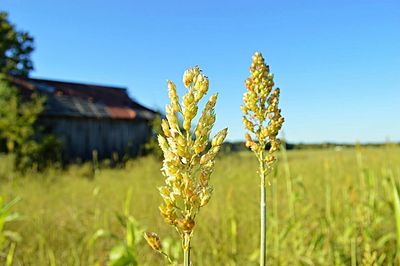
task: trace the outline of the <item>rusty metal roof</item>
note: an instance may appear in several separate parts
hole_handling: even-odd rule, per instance
[[[84,117],[91,118],[128,119],[128,120],[139,119],[151,120],[155,117],[156,112],[143,106],[129,97],[125,88],[114,87],[98,85],[39,79],[22,77],[11,77],[11,82],[25,93],[29,93],[36,91],[46,95],[47,99],[43,115],[52,116]]]

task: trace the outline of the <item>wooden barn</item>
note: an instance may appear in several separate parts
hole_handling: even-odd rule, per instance
[[[46,96],[45,108],[38,120],[38,124],[43,130],[45,134],[54,134],[63,144],[63,159],[68,160],[82,159],[86,160],[91,158],[94,150],[96,150],[99,158],[110,158],[115,151],[121,157],[126,154],[137,155],[144,143],[148,140],[151,135],[150,121],[155,118],[156,112],[143,106],[129,97],[125,88],[67,82],[50,80],[19,77],[12,77],[12,83],[23,93],[31,93],[36,91]]]

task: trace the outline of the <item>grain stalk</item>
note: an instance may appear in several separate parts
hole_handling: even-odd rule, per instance
[[[244,103],[242,110],[244,114],[243,119],[244,127],[250,132],[245,134],[246,142],[246,146],[254,152],[259,162],[260,188],[260,266],[266,266],[266,236],[267,222],[266,193],[266,178],[272,169],[275,158],[274,154],[278,149],[280,142],[277,137],[278,133],[282,126],[284,120],[278,107],[280,90],[278,88],[273,89],[274,84],[273,77],[269,70],[269,66],[265,64],[264,59],[259,51],[253,55],[250,71],[251,75],[245,82],[247,90],[243,97]]]
[[[393,200],[394,214],[396,229],[396,237],[397,243],[396,241],[397,246],[396,251],[396,258],[400,263],[400,194],[394,178],[392,174],[391,176],[391,184],[393,196]]]
[[[164,202],[159,208],[162,216],[168,224],[174,226],[180,237],[184,254],[184,266],[189,266],[191,262],[191,241],[195,224],[195,219],[201,208],[209,202],[213,188],[209,184],[210,177],[214,169],[215,159],[227,134],[226,128],[216,134],[209,144],[210,134],[216,118],[214,110],[217,99],[217,93],[211,96],[204,109],[193,132],[192,129],[192,121],[197,115],[199,102],[207,92],[209,87],[209,81],[197,66],[186,71],[183,77],[183,82],[188,91],[184,96],[181,104],[178,97],[175,84],[167,80],[169,96],[171,103],[166,106],[166,118],[161,122],[163,133],[157,137],[164,156],[163,166],[161,171],[165,179],[166,185],[159,188],[160,193]],[[145,237],[150,246],[159,253],[169,257],[163,250],[158,236],[154,233],[147,233]],[[180,123],[179,114],[183,117],[183,124]]]

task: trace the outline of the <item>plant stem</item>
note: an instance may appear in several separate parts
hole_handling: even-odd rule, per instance
[[[356,266],[357,264],[357,257],[356,244],[356,240],[357,239],[353,238],[351,240],[351,266]]]
[[[168,254],[163,251],[160,251],[160,252],[164,257],[165,255],[165,257],[172,266],[173,264],[173,262],[171,258]]]
[[[191,265],[190,260],[190,234],[186,233],[185,232],[184,239],[184,266],[189,266]]]
[[[264,160],[263,152],[261,152],[260,157],[260,163],[259,167],[261,183],[260,186],[260,266],[265,266],[266,264],[266,229],[267,225],[266,220],[266,211],[267,213],[266,204],[266,172]]]

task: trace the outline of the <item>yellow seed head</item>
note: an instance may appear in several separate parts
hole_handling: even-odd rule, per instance
[[[201,207],[207,205],[211,197],[211,193],[207,191],[204,189],[200,195],[200,205]]]
[[[215,137],[214,137],[212,141],[212,145],[213,147],[220,146],[221,146],[223,142],[227,135],[228,131],[228,129],[226,128],[217,133]]]
[[[171,105],[167,105],[166,108],[166,116],[169,126],[171,130],[171,134],[175,134],[175,133],[180,131],[178,118],[176,113]]]
[[[192,82],[193,80],[193,72],[191,70],[187,70],[184,72],[183,79],[183,84],[188,88]]]
[[[279,142],[277,136],[282,126],[284,119],[278,106],[279,104],[280,89],[274,89],[273,74],[268,71],[270,71],[269,66],[265,64],[264,59],[259,51],[252,56],[252,63],[250,69],[250,77],[245,81],[246,91],[243,96],[244,105],[242,107],[243,115],[243,121],[244,127],[250,132],[245,134],[246,140],[246,146],[255,152],[263,151],[268,143],[271,145],[268,157],[264,159],[269,163],[271,163],[275,160],[273,153],[278,150]],[[254,138],[249,134],[249,133],[253,134]]]
[[[254,126],[252,122],[248,120],[249,119],[245,116],[243,116],[243,123],[246,129],[252,132],[254,132]]]
[[[177,95],[176,87],[174,83],[171,81],[167,80],[168,86],[168,94],[171,101],[171,106],[173,110],[173,112],[177,112],[180,110],[179,99]]]
[[[180,103],[174,82],[168,81],[168,92],[171,103],[166,106],[166,118],[161,124],[163,133],[158,138],[164,157],[163,164],[161,171],[165,179],[165,186],[158,189],[163,200],[163,204],[159,208],[161,214],[167,223],[176,227],[181,236],[185,233],[191,233],[195,225],[194,219],[202,206],[206,205],[210,198],[212,189],[209,183],[210,177],[214,169],[214,161],[227,134],[227,129],[220,131],[211,142],[211,147],[207,150],[212,129],[216,118],[214,109],[217,99],[217,94],[212,95],[206,104],[196,126],[192,129],[192,123],[197,114],[199,102],[209,90],[209,79],[200,71],[199,67],[196,66],[184,72],[183,82],[188,91],[182,98],[182,103]],[[183,121],[179,121],[179,117],[183,117]]]
[[[191,218],[190,217],[188,218],[178,219],[177,222],[177,226],[178,228],[186,233],[190,233],[193,229],[195,225],[195,221]]]
[[[161,123],[161,125],[163,132],[166,137],[171,137],[171,133],[168,123],[164,118]]]
[[[162,250],[162,245],[160,239],[156,233],[152,232],[145,232],[144,235],[144,237],[151,248],[156,251],[161,252]]]

